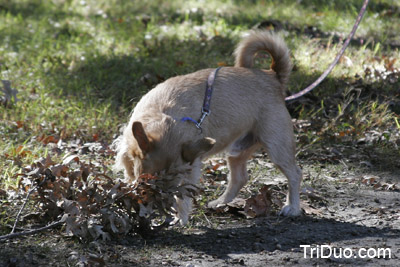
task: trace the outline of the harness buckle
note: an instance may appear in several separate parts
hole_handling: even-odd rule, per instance
[[[200,129],[201,129],[201,125],[206,117],[210,114],[210,111],[205,111],[203,107],[202,112],[202,114],[199,120],[196,125],[197,128]]]

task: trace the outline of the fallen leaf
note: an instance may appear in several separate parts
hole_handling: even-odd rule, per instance
[[[70,169],[65,165],[61,164],[56,164],[58,165],[53,166],[50,168],[53,174],[58,177],[68,177],[67,171]]]
[[[56,164],[56,162],[54,162],[51,158],[50,154],[47,154],[46,158],[42,158],[37,161],[36,163],[40,163],[45,169]]]
[[[94,142],[97,142],[99,138],[99,135],[96,133],[92,135],[92,138]]]
[[[19,146],[15,149],[14,154],[21,157],[26,157],[27,155],[31,155],[32,153],[31,151],[27,150],[26,150],[24,146],[21,145]]]
[[[98,266],[103,267],[101,266],[106,266],[106,264],[104,260],[101,256],[98,256],[93,254],[89,254],[89,256],[87,262],[87,266]]]
[[[394,72],[395,70],[394,65],[397,60],[397,58],[395,58],[391,59],[387,58],[384,60],[385,64],[385,68],[387,71]]]
[[[272,203],[272,199],[270,190],[268,185],[264,185],[260,190],[259,194],[246,200],[246,204],[244,208],[244,212],[248,218],[249,217],[253,218],[255,217],[268,215],[271,211]]]
[[[315,190],[311,187],[307,186],[303,188],[302,187],[301,194],[305,195],[310,199],[316,201],[325,201],[325,199],[321,196],[315,192]]]
[[[22,121],[17,121],[15,122],[18,129],[22,128],[24,126],[24,122]]]
[[[321,211],[313,207],[309,204],[305,202],[301,202],[301,207],[305,212],[306,214],[315,215],[320,215],[321,213]]]
[[[63,165],[67,165],[69,164],[73,161],[78,163],[79,161],[79,157],[76,155],[72,155],[64,157],[62,165],[63,163]]]
[[[219,205],[215,210],[218,212],[226,212],[242,214],[248,218],[252,218],[269,215],[271,213],[273,204],[278,205],[279,208],[283,205],[279,199],[272,195],[272,191],[270,190],[270,186],[264,185],[260,190],[258,194],[249,198],[245,199],[241,198],[236,198],[232,201],[224,205]]]

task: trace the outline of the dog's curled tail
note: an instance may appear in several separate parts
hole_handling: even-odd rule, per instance
[[[266,31],[252,31],[249,35],[244,38],[238,45],[234,53],[235,57],[235,67],[242,67],[249,68],[253,67],[254,57],[258,51],[267,51],[271,55],[272,59],[271,69],[276,73],[278,79],[285,89],[287,84],[292,67],[289,55],[289,51],[283,39],[276,34]]]

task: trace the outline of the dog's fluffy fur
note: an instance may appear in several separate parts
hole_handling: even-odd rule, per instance
[[[219,204],[227,203],[233,200],[248,180],[246,162],[255,150],[261,146],[265,148],[270,158],[288,178],[289,188],[286,204],[280,214],[288,216],[296,216],[301,213],[299,195],[302,173],[295,160],[295,145],[291,118],[285,106],[284,97],[287,83],[292,66],[290,61],[288,48],[279,36],[265,31],[256,31],[244,38],[239,44],[235,52],[235,67],[225,67],[220,70],[214,83],[214,90],[211,102],[211,114],[204,120],[201,133],[193,123],[180,121],[182,117],[200,118],[207,78],[214,69],[206,69],[182,76],[173,77],[158,85],[141,99],[134,109],[129,122],[117,142],[117,151],[116,166],[125,170],[125,177],[132,182],[142,173],[169,173],[181,177],[173,186],[182,183],[198,184],[201,174],[201,160],[218,152],[226,151],[230,173],[227,189],[218,199],[209,203],[209,207],[215,207]],[[258,51],[267,51],[273,58],[271,70],[252,69],[254,56]],[[178,199],[178,213],[181,223],[186,224],[191,208],[191,199]]]

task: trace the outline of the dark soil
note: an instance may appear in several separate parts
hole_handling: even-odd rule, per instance
[[[153,237],[144,238],[137,236],[131,236],[112,241],[105,242],[100,240],[88,243],[80,242],[77,238],[65,237],[59,229],[41,233],[34,236],[0,242],[0,266],[180,266],[318,266],[398,266],[400,261],[400,193],[398,187],[400,173],[398,169],[393,168],[385,172],[368,169],[347,172],[335,164],[317,164],[309,165],[303,163],[304,177],[304,186],[311,186],[318,195],[317,200],[303,195],[303,200],[308,203],[305,215],[298,218],[284,218],[277,216],[260,217],[252,219],[247,219],[231,213],[215,213],[198,206],[195,210],[192,225],[184,227],[174,227],[164,230]],[[323,258],[315,252],[310,254],[310,247],[304,252],[302,245],[308,245],[312,248],[320,248],[324,244],[336,249],[337,256],[340,249],[353,252],[352,257],[334,256]],[[357,253],[360,248],[372,249],[389,248],[391,252],[391,257],[359,258]],[[397,185],[397,189],[389,188],[380,185]],[[368,184],[370,177],[374,177],[374,184]],[[315,172],[315,165],[319,166],[319,172]],[[275,179],[283,178],[279,173]],[[256,178],[253,184],[260,182]],[[324,256],[330,251],[325,250]]]

